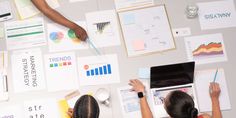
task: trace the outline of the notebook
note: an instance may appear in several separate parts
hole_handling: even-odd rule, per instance
[[[194,100],[195,104],[195,107],[198,108],[197,100],[193,82],[194,82],[194,74],[195,62],[188,62],[186,63],[182,63],[167,65],[151,67],[151,80],[150,84],[151,90],[151,98],[153,109],[154,116],[157,118],[164,118],[168,117],[168,115],[164,108],[164,100],[165,98],[171,91],[178,90],[188,93]]]

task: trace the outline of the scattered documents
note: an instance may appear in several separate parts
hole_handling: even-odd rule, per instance
[[[185,38],[185,42],[188,59],[190,61],[195,61],[197,65],[198,64],[202,64],[218,62],[227,61],[227,56],[222,34],[218,33],[219,34],[211,34],[198,36],[188,37]]]
[[[86,43],[77,38],[74,31],[63,26],[55,23],[51,23],[47,25],[47,30],[48,34],[47,39],[48,39],[49,51],[51,52],[64,51],[80,49],[87,49],[88,47]],[[78,25],[82,27],[86,30],[86,22],[84,21],[79,21],[81,22],[76,22]]]
[[[115,10],[106,10],[104,11],[100,11],[87,13],[86,16],[87,26],[88,30],[89,38],[97,47],[103,47],[116,46],[120,45],[120,38],[118,22],[117,17]]]
[[[119,16],[122,29],[128,56],[136,56],[145,54],[150,53],[159,52],[168,50],[173,49],[175,48],[175,44],[174,41],[170,27],[168,20],[167,14],[164,6],[154,6],[152,7],[142,8],[138,9],[120,12],[119,11]]]
[[[154,5],[154,0],[114,0],[115,2],[116,9],[117,11],[121,11],[131,9],[143,7],[145,7],[149,6]]]
[[[0,21],[4,21],[9,20],[13,18],[13,16],[11,8],[10,1],[1,1],[0,4]],[[1,39],[1,35],[0,37]]]
[[[16,105],[12,106],[8,106],[0,107],[0,118],[23,118],[23,111],[21,106],[19,105]]]
[[[14,92],[18,93],[21,92],[35,91],[38,90],[46,89],[46,85],[44,77],[43,67],[42,58],[42,54],[40,49],[31,49],[27,50],[24,50],[14,51],[11,56],[12,74],[13,80]]]
[[[211,82],[213,82],[216,70],[217,69],[212,69],[208,70],[196,71],[195,76],[195,83],[196,91],[198,99],[199,106],[200,112],[205,112],[212,111],[211,98],[210,100],[209,90],[209,86]],[[225,76],[224,71],[223,69],[219,69],[216,78],[215,82],[218,83],[219,83],[221,91],[219,99],[220,101],[220,106],[221,110],[230,110],[231,108],[231,106],[228,91],[227,84]]]
[[[79,57],[78,60],[78,68],[79,78],[79,82],[81,86],[90,85],[110,84],[114,83],[118,83],[120,82],[119,67],[118,62],[117,55],[113,54],[109,55],[97,56],[83,57]]]
[[[60,118],[59,115],[59,110],[58,106],[57,101],[56,99],[42,99],[38,100],[26,101],[24,103],[24,117],[27,118],[41,118],[39,117],[44,118]]]
[[[45,55],[45,68],[47,81],[47,85],[48,91],[52,92],[57,91],[68,90],[72,90],[76,89],[78,77],[77,79],[77,73],[76,68],[77,64],[76,63],[76,59],[75,54],[71,52],[66,52],[68,53],[63,53],[49,54]]]
[[[199,19],[201,27],[202,30],[213,29],[225,28],[232,27],[236,27],[236,13],[234,0],[223,0],[225,1],[220,1],[208,2],[200,3],[196,4],[199,6]]]
[[[7,44],[7,49],[10,50],[23,48],[27,48],[37,46],[47,45],[46,44],[45,32],[44,27],[44,22],[42,18],[36,18],[34,19],[25,20],[21,21],[16,21],[6,22],[5,25],[5,36]]]
[[[40,13],[40,12],[34,5],[31,0],[14,0],[17,9],[20,17],[20,19],[24,19],[32,17]],[[46,1],[50,7],[55,8],[59,7],[59,5],[58,0],[46,0]]]

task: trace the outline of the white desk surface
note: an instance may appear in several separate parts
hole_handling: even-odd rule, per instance
[[[236,96],[235,92],[233,92],[236,88],[235,84],[236,82],[236,73],[233,68],[236,66],[236,56],[234,51],[236,50],[236,46],[234,46],[236,43],[236,28],[230,28],[211,30],[201,30],[198,18],[194,19],[187,19],[184,14],[184,10],[188,3],[195,3],[200,2],[215,1],[213,0],[155,0],[155,4],[165,4],[166,6],[170,22],[172,28],[177,28],[190,27],[192,32],[192,36],[206,34],[219,33],[223,34],[225,44],[228,57],[228,61],[226,62],[207,64],[196,66],[196,70],[204,69],[208,69],[220,67],[224,68],[227,80],[228,87],[231,103],[232,109],[228,111],[223,111],[223,118],[229,118],[235,116],[236,108]],[[101,118],[109,118],[108,116],[112,115],[113,118],[122,118],[121,110],[116,88],[128,84],[129,79],[138,78],[138,69],[141,67],[148,67],[166,64],[174,63],[183,62],[187,61],[187,55],[185,49],[184,40],[183,36],[179,38],[175,38],[176,44],[177,49],[175,50],[163,53],[158,53],[151,55],[132,58],[128,58],[126,52],[124,45],[123,40],[122,41],[121,46],[119,46],[108,48],[100,48],[101,51],[107,54],[115,53],[118,55],[120,71],[120,77],[121,83],[119,84],[106,85],[106,87],[110,89],[111,93],[111,97],[112,107],[113,114],[107,114],[107,108],[101,108],[105,110],[101,112]],[[70,19],[75,21],[80,20],[84,20],[86,12],[102,10],[114,9],[114,4],[113,0],[88,0],[87,2],[83,2],[69,3],[69,0],[59,0],[61,6],[57,10],[65,16]],[[45,90],[37,92],[31,93],[14,94],[12,85],[11,65],[9,61],[9,65],[8,72],[10,97],[10,101],[6,102],[0,103],[0,107],[7,105],[11,105],[34,99],[46,98],[59,97],[63,97],[68,91],[50,93]],[[76,54],[80,56],[89,56],[94,54],[89,50],[75,50]],[[89,87],[80,88],[81,91],[88,90],[92,91],[103,86],[87,86]],[[5,42],[4,40],[0,40],[0,50],[6,49]],[[41,48],[44,54],[49,53],[47,46],[44,46],[39,48]],[[17,20],[16,10],[13,3],[13,0],[11,0],[14,12],[14,20]],[[49,19],[45,18],[45,22],[51,22]],[[3,23],[0,21],[0,26],[3,27]],[[234,0],[235,5],[236,7],[236,0]],[[11,52],[8,54],[11,55]]]

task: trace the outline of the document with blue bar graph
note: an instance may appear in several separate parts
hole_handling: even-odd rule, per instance
[[[113,54],[112,55],[94,56],[78,58],[78,64],[79,78],[79,82],[81,86],[90,85],[98,85],[105,84],[118,83],[120,82],[119,71],[117,56],[118,55]]]

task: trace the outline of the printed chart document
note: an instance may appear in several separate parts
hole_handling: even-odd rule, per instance
[[[225,1],[220,1],[208,2],[200,3],[196,4],[199,6],[199,17],[200,25],[202,30],[213,29],[225,28],[232,27],[236,27],[236,12],[234,4],[235,1],[233,0],[223,0]]]
[[[196,71],[195,76],[195,84],[198,100],[200,112],[205,112],[212,111],[211,101],[209,93],[209,86],[211,82],[213,82],[215,74],[217,69],[208,69],[210,70],[206,70]],[[224,71],[223,69],[219,69],[216,78],[215,82],[219,83],[221,91],[219,99],[220,101],[220,106],[221,110],[230,110],[231,108],[231,106],[228,91],[227,84],[225,76]]]
[[[118,22],[117,17],[115,10],[104,10],[106,11],[91,12],[86,14],[86,18],[88,31],[89,37],[92,42],[97,46],[95,47],[103,47],[116,46],[120,45],[120,38]]]
[[[44,77],[43,67],[42,58],[42,54],[40,49],[31,49],[27,50],[24,50],[14,51],[11,56],[12,73],[13,79],[14,92],[18,93],[21,92],[35,91],[38,90],[46,89],[46,85]]]
[[[19,14],[20,18],[20,19],[24,19],[32,17],[40,13],[40,11],[35,7],[31,1],[32,0],[14,0],[15,4]],[[46,1],[49,5],[50,7],[55,8],[59,7],[59,5],[58,0],[46,0]]]
[[[21,106],[19,105],[16,105],[12,106],[5,106],[0,108],[0,118],[23,118],[23,111]]]
[[[6,22],[5,25],[5,36],[7,44],[7,49],[10,50],[16,49],[33,47],[38,46],[46,45],[45,31],[44,28],[44,22],[42,18],[34,18],[36,19],[32,19],[20,21],[16,21]]]
[[[185,42],[188,59],[190,61],[195,61],[197,65],[198,64],[202,64],[218,62],[227,61],[227,56],[222,34],[218,33],[219,34],[211,34],[198,36],[188,37],[185,38]]]
[[[11,6],[9,1],[1,1],[0,4],[0,21],[4,21],[9,20],[13,18]]]
[[[132,88],[132,87],[127,85],[127,86],[120,87],[117,89],[120,101],[123,117],[124,118],[129,118],[133,117],[138,118],[142,118],[140,104],[140,100],[137,95],[137,92],[131,90]],[[145,87],[146,89],[149,88],[149,87],[147,83],[148,82],[144,82]],[[146,95],[146,96],[148,100],[149,95]],[[147,90],[145,91],[149,91],[151,90]]]
[[[115,2],[116,10],[119,11],[130,9],[138,8],[141,7],[145,7],[149,6],[154,5],[154,1],[152,0],[114,0]]]
[[[86,49],[88,48],[87,44],[83,42],[79,39],[76,36],[73,30],[67,28],[61,25],[54,23],[51,23],[47,24],[47,31],[48,35],[47,37],[48,41],[49,49],[50,52],[63,51],[79,49]],[[86,22],[84,21],[79,21],[81,22],[76,22],[77,24],[85,29],[86,29]]]
[[[154,7],[142,8],[134,10],[128,10],[123,12],[119,12],[119,16],[123,34],[127,51],[129,57],[130,56],[136,56],[145,54],[150,53],[159,52],[168,50],[173,49],[175,48],[175,44],[174,41],[168,20],[167,14],[165,10],[165,6],[152,6]]]
[[[46,98],[48,99],[33,100],[29,101],[25,101],[24,104],[24,114],[25,118],[35,118],[39,117],[44,118],[60,118],[59,115],[59,107],[57,103],[57,100],[53,98]]]
[[[83,57],[79,57],[77,61],[79,61],[78,62],[79,82],[81,86],[90,85],[96,85],[105,84],[118,83],[120,82],[119,71],[119,69],[117,55],[113,54],[110,55],[97,56]]]
[[[65,53],[61,53],[51,54],[45,55],[45,68],[47,81],[47,85],[48,91],[52,92],[56,91],[67,90],[71,90],[76,89],[77,83],[77,75],[76,66],[77,66],[76,62],[76,58],[74,53],[72,52],[67,52]]]

